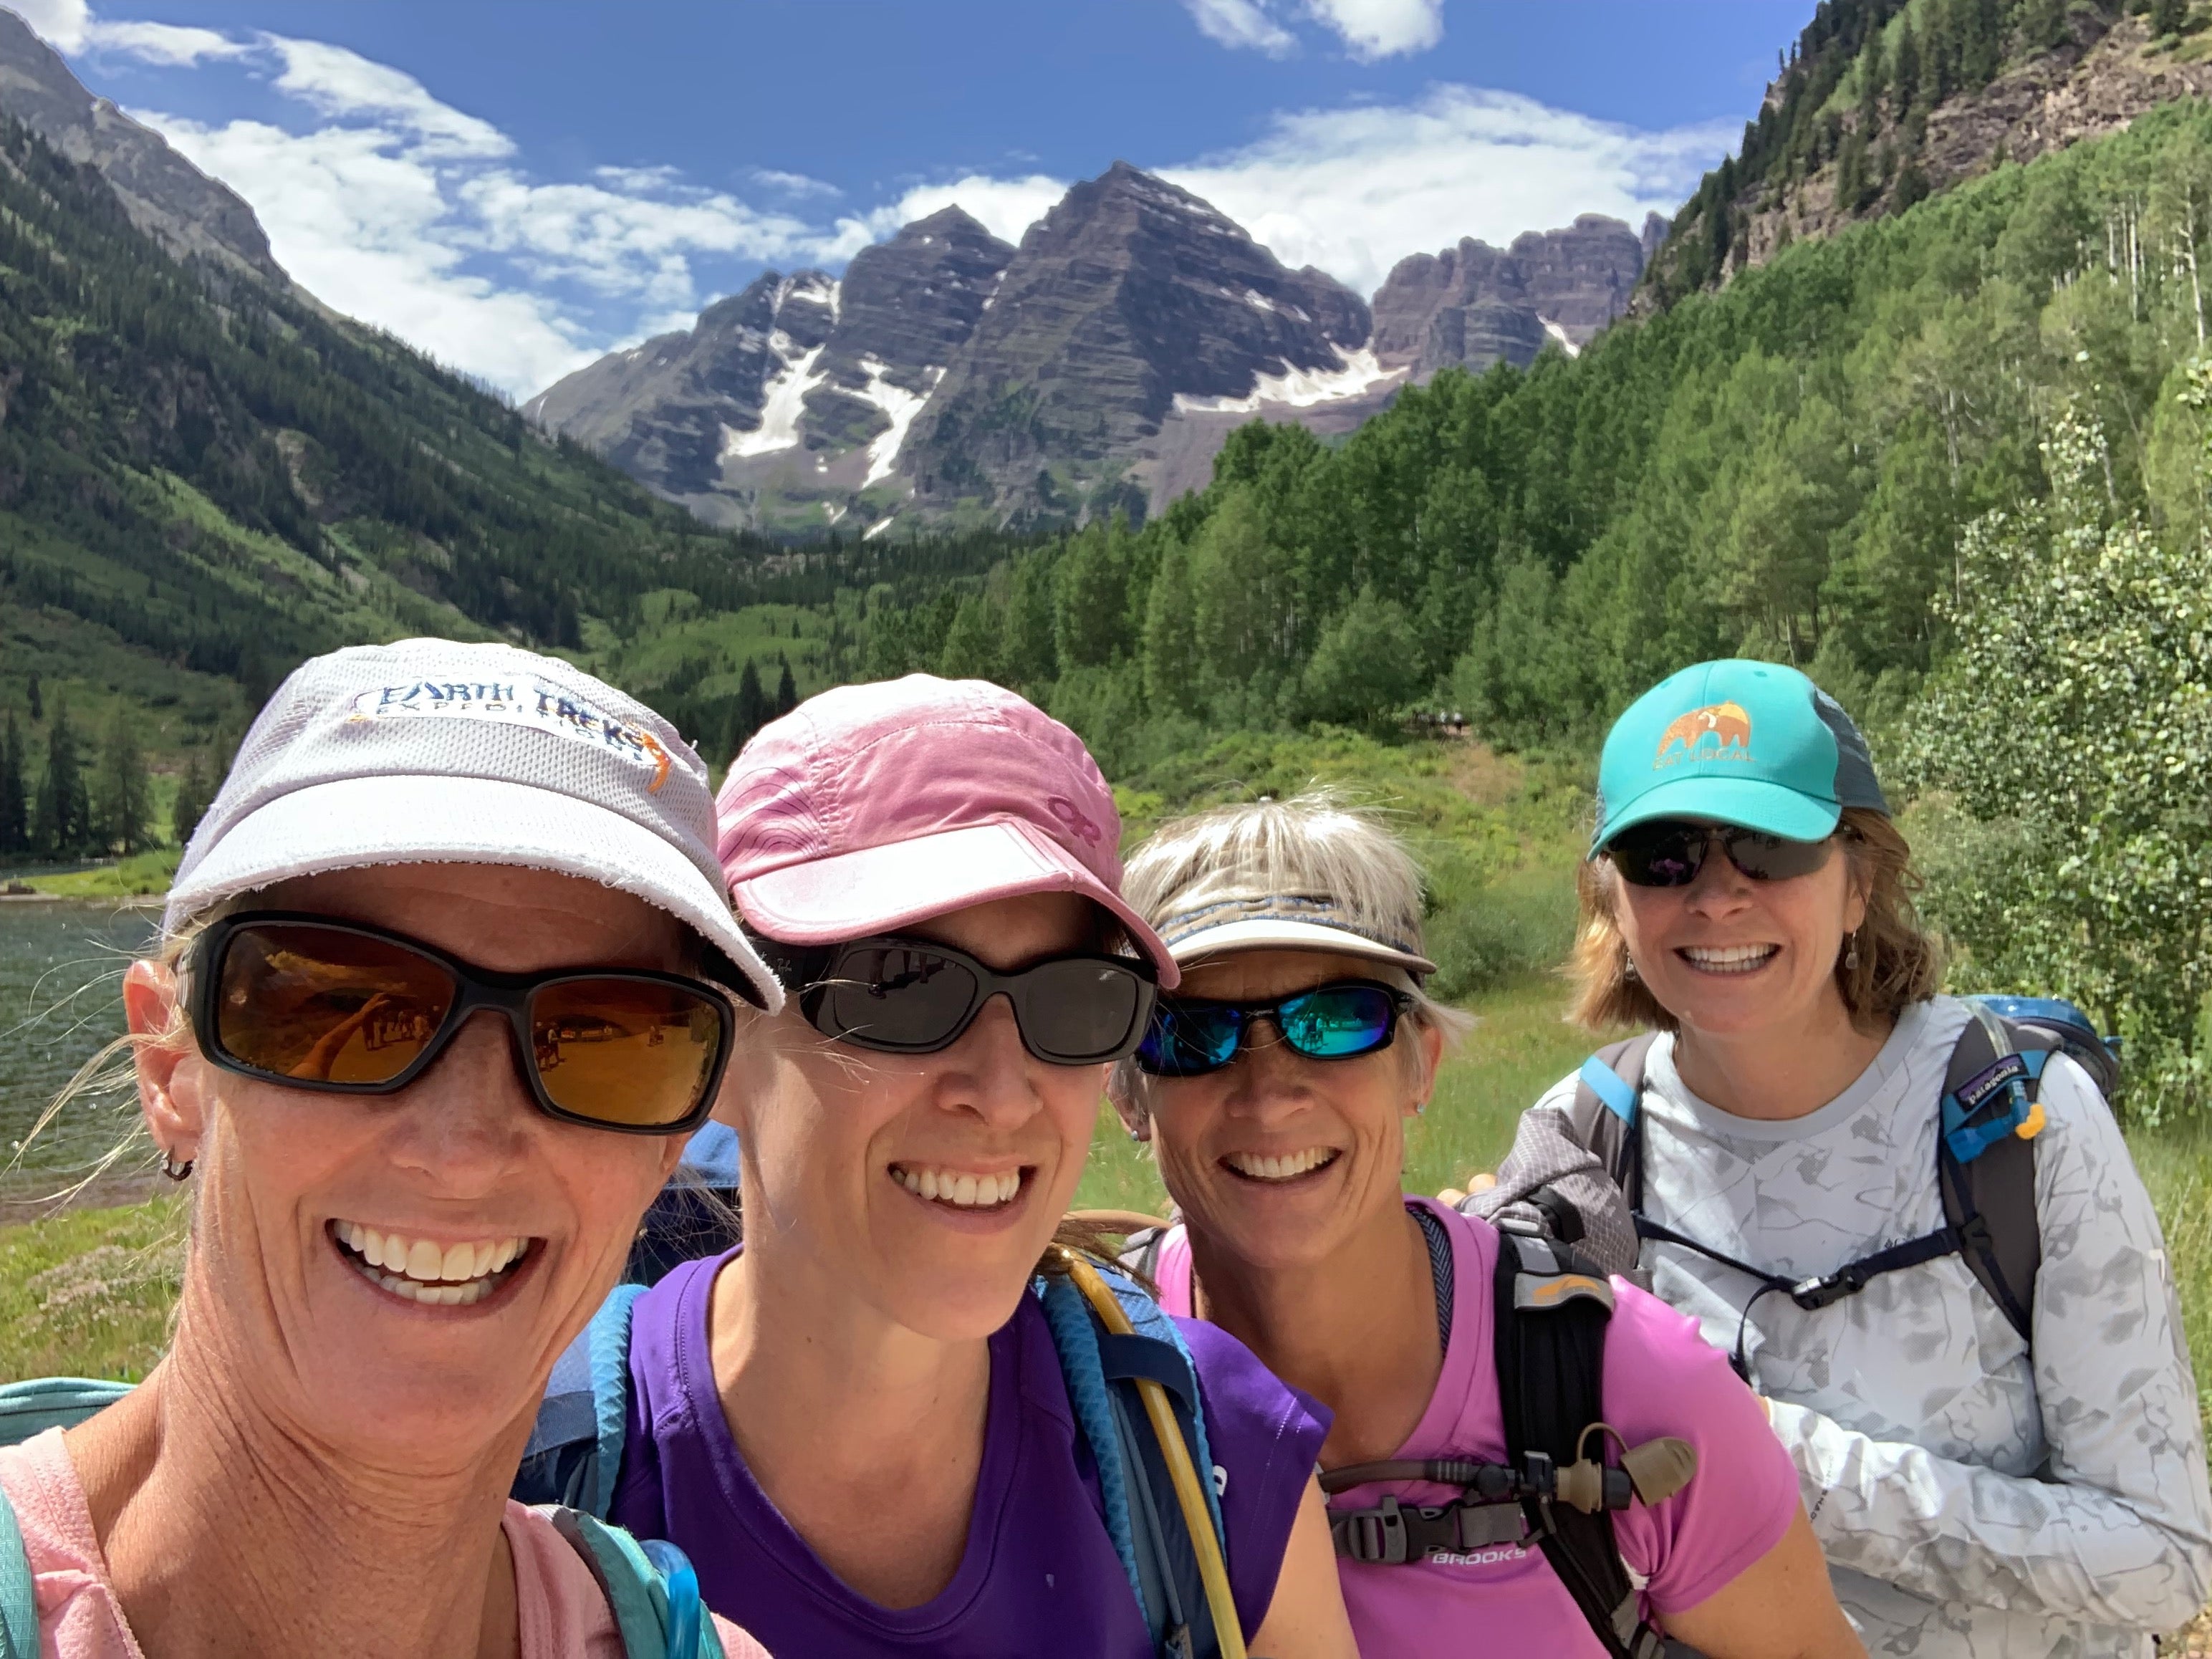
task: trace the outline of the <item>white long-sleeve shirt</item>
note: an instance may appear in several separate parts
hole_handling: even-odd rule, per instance
[[[2034,1146],[2042,1262],[2033,1305],[2033,1353],[1955,1255],[1874,1279],[1860,1294],[1808,1312],[1778,1293],[1759,1297],[1743,1334],[1753,1378],[1794,1462],[1840,1599],[1876,1659],[2149,1659],[2153,1633],[2179,1628],[2212,1598],[2212,1509],[2197,1399],[2160,1226],[2114,1120],[2086,1073],[2054,1056],[2039,1089],[2047,1121]],[[1694,1097],[1680,1082],[1668,1036],[1650,1051],[1643,1103],[1646,1214],[1716,1249],[1790,1278],[1818,1274],[1944,1224],[1935,1171],[1939,1098],[1952,1048],[1970,1016],[1958,1000],[1940,998],[1909,1009],[1873,1064],[1844,1094],[1808,1115],[1784,1122],[1737,1118]],[[1731,1352],[1755,1283],[1684,1248],[1646,1242],[1641,1257],[1660,1297],[1697,1319],[1711,1343]],[[1572,1094],[1571,1077],[1545,1097],[1557,1103]]]

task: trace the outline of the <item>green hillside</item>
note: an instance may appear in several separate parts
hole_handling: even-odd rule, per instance
[[[0,135],[0,705],[29,719],[34,676],[42,710],[64,702],[81,728],[105,731],[117,706],[131,708],[147,748],[162,756],[241,723],[252,701],[301,657],[339,644],[425,630],[579,647],[587,619],[630,626],[645,592],[677,585],[728,605],[749,600],[768,544],[708,532],[574,446],[550,444],[503,403],[377,333],[325,314],[304,300],[208,269],[179,266],[131,227],[104,182],[11,124]],[[29,734],[41,753],[44,712]]]

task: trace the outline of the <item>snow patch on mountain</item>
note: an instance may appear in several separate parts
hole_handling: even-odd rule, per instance
[[[863,533],[862,540],[871,540],[891,528],[893,520],[887,517],[872,526]]]
[[[1245,397],[1203,398],[1179,393],[1174,398],[1173,407],[1178,413],[1255,413],[1264,404],[1304,407],[1363,395],[1376,387],[1405,378],[1407,368],[1384,368],[1369,347],[1348,352],[1340,346],[1334,348],[1341,365],[1336,369],[1300,369],[1285,363],[1281,374],[1255,376],[1252,389]]]
[[[767,381],[759,428],[745,433],[725,425],[721,455],[724,459],[754,457],[793,447],[798,444],[805,398],[823,380],[815,367],[824,349],[820,343],[801,354],[789,337],[779,330],[770,336],[770,346],[785,366]]]
[[[1581,348],[1571,337],[1561,325],[1540,314],[1538,319],[1546,332],[1562,347],[1570,358],[1578,357]]]
[[[859,365],[868,377],[866,384],[854,393],[884,413],[891,424],[869,443],[866,453],[870,466],[861,486],[866,488],[891,478],[899,453],[916,415],[927,401],[928,392],[916,392],[888,381],[889,366],[872,357],[863,357]],[[924,371],[932,391],[944,376],[944,367],[933,366]]]

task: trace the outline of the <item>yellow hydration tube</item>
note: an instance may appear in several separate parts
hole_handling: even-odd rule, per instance
[[[1165,1389],[1155,1381],[1134,1379],[1167,1465],[1193,1545],[1223,1659],[1248,1659],[1211,1510]],[[1112,1334],[1132,1334],[1134,1330],[1119,1301],[1090,1263],[1070,1251],[1064,1255],[1071,1278]]]

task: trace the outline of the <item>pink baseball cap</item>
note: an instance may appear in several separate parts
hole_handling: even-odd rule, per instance
[[[759,730],[732,763],[718,799],[720,862],[738,913],[756,932],[790,945],[822,945],[869,936],[977,903],[1035,893],[1073,890],[1110,911],[1170,988],[1180,977],[1174,958],[1151,926],[1121,898],[1120,820],[1109,786],[1079,737],[1019,696],[988,683],[915,674],[898,680],[832,689]]]

